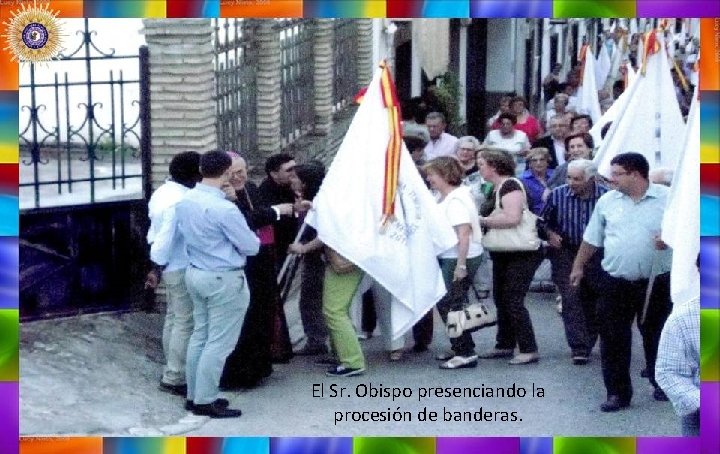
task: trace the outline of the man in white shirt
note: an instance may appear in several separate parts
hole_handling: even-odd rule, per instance
[[[193,306],[185,284],[184,276],[188,261],[182,236],[178,232],[175,211],[176,205],[190,188],[194,187],[201,178],[199,171],[200,155],[192,150],[175,155],[169,165],[170,178],[152,194],[148,206],[151,225],[148,232],[147,239],[150,246],[150,257],[153,263],[153,268],[149,273],[144,286],[148,289],[156,289],[161,276],[166,288],[167,309],[162,338],[163,350],[166,362],[160,384],[160,390],[182,396],[186,395],[186,373],[185,368],[188,341],[193,330]]]
[[[445,132],[446,122],[444,115],[439,112],[430,112],[426,118],[426,125],[430,136],[430,140],[425,148],[425,158],[428,161],[441,156],[454,156],[455,146],[458,139],[454,136]]]

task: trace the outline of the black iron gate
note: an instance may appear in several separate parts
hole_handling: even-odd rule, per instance
[[[214,37],[217,125],[217,138],[219,149],[238,151],[246,155],[254,153],[257,141],[255,108],[256,104],[256,50],[252,45],[252,21],[241,19],[213,19]]]
[[[20,153],[20,310],[22,319],[112,309],[126,309],[143,304],[143,277],[145,272],[147,217],[146,200],[151,191],[149,122],[150,114],[148,52],[144,45],[135,55],[116,55],[114,48],[107,52],[99,49],[93,39],[96,35],[86,18],[77,34],[82,37],[78,46],[47,65],[23,68],[20,87],[21,108]]]

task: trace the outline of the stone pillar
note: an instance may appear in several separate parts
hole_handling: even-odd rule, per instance
[[[369,85],[372,79],[375,65],[380,62],[373,61],[373,19],[357,19],[357,39],[356,43],[357,53],[357,76],[358,90]]]
[[[282,146],[281,137],[281,50],[279,34],[273,27],[274,20],[265,19],[257,21],[255,28],[255,40],[257,48],[256,92],[257,106],[257,138],[258,156],[264,158],[280,151]],[[256,166],[262,163],[249,163]]]
[[[314,80],[314,134],[325,136],[330,134],[332,123],[333,89],[333,58],[334,36],[334,19],[315,19],[314,24],[313,48],[314,56],[313,76]]]
[[[173,156],[180,152],[192,150],[202,153],[217,148],[216,125],[215,80],[213,60],[212,28],[210,19],[143,19],[144,33],[149,50],[152,184],[154,188],[162,184],[168,174],[168,165]]]

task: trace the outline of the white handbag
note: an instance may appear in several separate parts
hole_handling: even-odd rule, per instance
[[[485,327],[493,326],[497,323],[496,315],[490,312],[483,303],[473,303],[461,310],[453,311],[448,312],[446,327],[446,332],[449,338],[457,338],[464,332],[473,332]]]
[[[527,196],[523,184],[515,178],[511,178],[505,181],[514,180],[519,184],[525,197],[524,205],[521,222],[516,226],[512,228],[491,228],[483,235],[482,244],[485,249],[491,252],[534,251],[540,249],[541,241],[538,235],[536,224],[537,220],[537,216],[529,210],[527,203]],[[500,210],[500,198],[501,186],[496,189],[494,214]]]

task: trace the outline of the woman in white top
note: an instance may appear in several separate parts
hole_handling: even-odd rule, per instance
[[[483,144],[490,147],[504,149],[512,155],[516,164],[516,175],[521,176],[526,167],[525,157],[530,148],[530,143],[527,135],[522,131],[514,129],[517,122],[515,114],[510,113],[502,113],[499,117],[500,128],[489,132],[485,139]]]
[[[481,242],[481,232],[478,220],[478,210],[468,187],[462,185],[464,172],[457,159],[450,157],[438,157],[424,166],[430,187],[438,193],[439,205],[456,232],[459,244],[439,255],[439,262],[448,293],[438,302],[437,307],[442,319],[446,323],[449,310],[461,310],[466,303],[468,289],[481,262],[482,247]],[[437,359],[446,361],[439,366],[443,369],[451,369],[477,367],[477,356],[474,351],[474,344],[470,333],[464,333],[460,336],[450,340],[453,353],[438,355]]]

